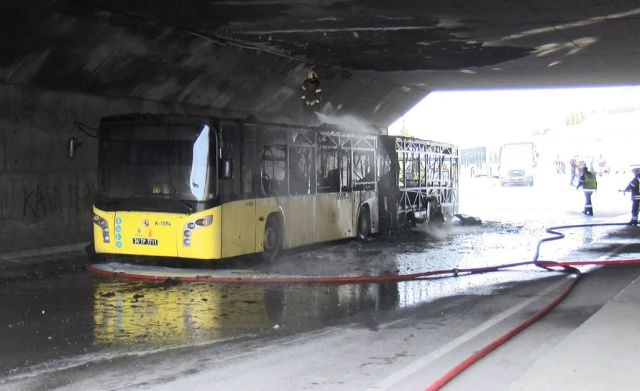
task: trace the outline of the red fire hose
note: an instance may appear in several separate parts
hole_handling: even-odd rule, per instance
[[[623,223],[607,223],[600,224],[569,225],[554,227],[547,229],[546,231],[557,236],[542,239],[538,242],[535,256],[532,263],[545,269],[560,268],[563,272],[575,274],[575,278],[570,283],[556,298],[541,310],[500,337],[473,354],[448,371],[427,387],[424,391],[436,391],[473,364],[492,351],[497,348],[548,313],[570,293],[580,279],[582,273],[574,266],[589,265],[619,265],[640,264],[640,259],[618,260],[588,261],[557,262],[551,261],[538,261],[540,246],[544,242],[562,239],[565,235],[556,231],[561,229],[591,227],[602,226],[626,226],[629,224]]]

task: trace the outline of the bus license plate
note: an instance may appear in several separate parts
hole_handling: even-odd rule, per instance
[[[158,244],[158,240],[156,239],[136,238],[133,238],[133,244],[136,245],[148,245],[157,246]]]

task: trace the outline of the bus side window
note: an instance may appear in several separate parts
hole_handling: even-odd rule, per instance
[[[370,190],[375,188],[375,168],[373,163],[374,159],[374,155],[372,151],[354,151],[354,155],[353,170],[352,174],[354,183],[353,190]]]
[[[242,168],[240,173],[242,180],[242,191],[243,197],[252,198],[256,196],[256,191],[258,187],[256,184],[256,179],[257,175],[254,167],[256,152],[256,133],[255,129],[245,127],[242,130],[243,143],[242,141],[242,152],[241,156],[242,162]]]
[[[339,190],[342,192],[349,192],[352,190],[351,185],[351,179],[352,175],[351,168],[351,151],[342,151],[340,154],[341,161],[340,168],[340,172],[341,174],[338,180],[339,182]]]
[[[290,194],[294,195],[303,194],[310,194],[314,193],[311,183],[313,164],[313,149],[306,147],[291,147],[289,150],[289,166]]]
[[[280,194],[287,194],[286,157],[286,145],[269,145],[264,147],[262,157],[261,166],[261,171],[263,190],[265,194],[269,194],[273,193]]]
[[[334,149],[329,149],[325,150],[319,150],[318,156],[317,189],[317,193],[324,193],[339,192],[340,188],[340,170],[338,166],[338,150]]]

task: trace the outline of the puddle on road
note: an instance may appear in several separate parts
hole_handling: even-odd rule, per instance
[[[323,326],[353,314],[414,306],[455,294],[488,294],[498,289],[501,283],[540,278],[549,274],[534,267],[525,267],[515,270],[475,275],[383,284],[315,285],[292,284],[254,285],[190,284],[165,285],[111,280],[98,281],[94,291],[94,334],[96,343],[103,345],[173,343],[209,341],[283,328],[296,331]],[[523,254],[532,253],[532,233],[522,226],[489,223],[476,227],[455,227],[437,234],[423,230],[414,230],[395,236],[377,238],[363,243],[357,241],[341,242],[289,253],[273,264],[253,264],[255,269],[277,274],[343,275],[348,274],[395,274],[415,273],[429,270],[477,267],[530,260],[530,255],[523,259]],[[239,260],[238,266],[244,268],[251,261]]]
[[[347,285],[275,285],[236,286],[203,284],[182,284],[164,288],[147,284],[134,284],[118,281],[101,282],[96,285],[94,299],[94,342],[101,346],[125,346],[132,345],[137,347],[206,342],[279,330],[295,332],[331,325],[350,315],[411,307],[441,298],[458,294],[488,294],[498,289],[501,283],[523,277],[523,273],[497,272],[493,276],[479,275],[395,283]],[[541,273],[529,269],[528,273]]]
[[[94,341],[100,345],[155,345],[218,340],[272,330],[299,331],[330,324],[346,316],[362,312],[397,308],[400,302],[398,284],[322,285],[240,285],[180,284],[171,286],[153,285],[142,283],[135,284],[121,281],[105,281],[96,283],[94,298]]]
[[[108,280],[98,282],[95,288],[94,307],[95,341],[100,344],[179,343],[187,341],[208,341],[284,328],[299,330],[326,325],[352,314],[414,306],[456,294],[489,294],[505,283],[546,277],[552,274],[534,266],[525,266],[520,268],[490,273],[395,283],[350,285],[303,285],[299,284],[247,285],[181,284],[168,286]],[[402,274],[457,268],[476,268],[532,260],[539,240],[548,236],[543,222],[530,222],[526,224],[512,224],[490,221],[478,226],[451,225],[438,228],[430,227],[415,229],[395,236],[377,237],[365,242],[351,241],[331,243],[286,253],[276,262],[268,264],[239,259],[227,265],[280,275],[290,274],[320,276]],[[581,245],[596,241],[608,232],[605,227],[566,231],[567,239],[545,244],[541,251],[541,259],[553,258],[560,260]]]

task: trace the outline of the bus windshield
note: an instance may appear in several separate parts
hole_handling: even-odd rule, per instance
[[[517,144],[513,145],[507,145],[503,148],[501,160],[502,160],[503,164],[513,163],[520,164],[532,165],[533,161],[533,146],[530,144]]]
[[[215,149],[210,147],[210,140],[215,139],[209,125],[161,124],[157,123],[149,124],[132,123],[130,124],[110,124],[101,130],[99,150],[100,192],[104,198],[155,198],[188,201],[206,201],[215,197],[215,160],[210,155],[215,153]]]

